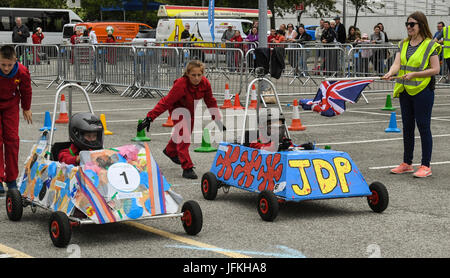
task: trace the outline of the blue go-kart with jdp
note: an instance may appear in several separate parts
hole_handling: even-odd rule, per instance
[[[366,197],[370,208],[375,212],[380,213],[387,208],[389,200],[388,192],[385,186],[379,182],[374,182],[369,185],[348,153],[329,149],[320,149],[311,144],[304,144],[300,146],[292,145],[281,150],[269,151],[250,147],[249,140],[251,131],[245,129],[248,110],[248,104],[249,94],[247,94],[243,133],[240,143],[233,143],[221,142],[210,170],[201,177],[201,190],[205,199],[212,200],[216,198],[219,188],[223,188],[224,193],[228,193],[229,188],[233,187],[252,192],[258,193],[257,211],[264,221],[272,221],[277,217],[279,210],[279,203],[286,202],[299,202],[307,200],[327,199],[357,197]],[[280,104],[275,88],[270,81],[261,77],[250,83],[248,93],[254,82],[264,80],[272,86],[276,99]],[[281,105],[277,106],[282,115]],[[286,130],[287,136],[290,139],[288,130]],[[259,122],[259,114],[257,109],[258,120]]]
[[[78,88],[84,93],[89,107],[90,113],[94,113],[87,93],[81,86],[74,84],[66,84],[56,94],[52,121],[50,127],[44,127],[42,132],[36,144],[32,147],[30,155],[25,162],[24,168],[18,184],[18,189],[8,190],[6,198],[6,209],[8,217],[11,221],[18,221],[22,218],[23,207],[30,206],[33,213],[39,207],[52,212],[49,223],[49,234],[54,245],[58,247],[64,247],[69,244],[72,233],[72,227],[88,224],[102,224],[136,220],[157,219],[171,217],[179,217],[187,234],[194,235],[200,232],[202,228],[203,218],[201,209],[197,202],[191,200],[183,203],[183,198],[172,190],[151,153],[148,144],[142,143],[125,145],[120,147],[80,152],[80,166],[68,165],[57,160],[59,151],[70,146],[70,142],[53,142],[56,110],[59,93],[68,86],[70,97],[72,88]]]

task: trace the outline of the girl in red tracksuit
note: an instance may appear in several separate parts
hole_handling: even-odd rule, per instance
[[[18,174],[18,159],[20,139],[19,138],[19,103],[22,108],[24,118],[29,124],[32,123],[31,103],[32,97],[32,91],[30,74],[27,68],[18,62],[17,62],[15,50],[12,46],[7,45],[0,48],[0,193],[4,190],[2,184],[5,181],[9,189],[17,188],[16,181]]]
[[[190,61],[187,66],[184,75],[180,78],[174,81],[174,84],[167,96],[163,97],[153,109],[149,111],[146,118],[142,123],[138,125],[138,132],[145,128],[149,129],[151,122],[168,109],[170,116],[176,108],[184,108],[188,110],[190,114],[190,123],[181,116],[179,120],[173,119],[175,128],[180,121],[183,127],[180,132],[176,131],[172,135],[167,146],[163,151],[174,163],[181,164],[183,171],[183,177],[190,179],[197,179],[197,176],[193,170],[194,165],[189,154],[190,138],[191,134],[182,134],[187,131],[192,131],[194,124],[194,119],[195,101],[203,99],[206,105],[210,109],[210,113],[215,121],[219,121],[220,119],[216,100],[213,96],[210,83],[204,75],[204,64],[199,61]],[[186,139],[180,140],[179,135]]]

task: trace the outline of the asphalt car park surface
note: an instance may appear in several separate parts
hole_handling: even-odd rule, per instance
[[[390,167],[398,165],[403,158],[402,133],[384,133],[389,124],[390,111],[383,111],[387,93],[367,93],[368,104],[362,98],[357,104],[349,105],[342,115],[331,118],[323,117],[310,111],[301,111],[300,116],[303,125],[307,127],[306,131],[290,133],[294,142],[298,144],[314,140],[319,148],[328,145],[333,149],[347,152],[369,183],[380,181],[388,188],[390,201],[387,210],[380,214],[374,213],[368,206],[366,198],[351,198],[327,200],[319,200],[281,204],[278,217],[272,222],[264,222],[259,216],[256,208],[257,194],[251,193],[231,187],[227,195],[220,190],[215,201],[208,201],[203,198],[200,188],[200,177],[211,168],[216,153],[197,153],[192,150],[200,146],[202,129],[197,124],[213,126],[207,113],[197,113],[196,136],[195,142],[191,145],[190,152],[199,180],[188,180],[181,177],[182,169],[170,161],[162,152],[170,137],[171,129],[161,125],[168,119],[166,112],[152,123],[149,134],[152,154],[175,192],[183,196],[183,200],[196,200],[203,210],[203,229],[197,236],[189,236],[185,233],[179,218],[160,219],[99,225],[86,225],[74,229],[70,245],[66,248],[55,248],[49,238],[48,225],[50,212],[42,209],[33,214],[29,208],[24,209],[22,220],[18,222],[11,222],[7,219],[3,196],[0,208],[0,256],[49,258],[72,257],[133,258],[137,257],[160,258],[268,258],[405,257],[447,257],[450,252],[449,217],[450,207],[448,182],[450,163],[450,115],[448,111],[450,104],[450,89],[436,89],[435,105],[433,109],[432,124],[433,139],[432,176],[424,179],[414,178],[411,174],[399,175],[388,174]],[[105,136],[104,147],[116,147],[131,143],[131,138],[136,137],[136,125],[157,102],[159,98],[145,98],[133,99],[107,93],[89,95],[96,115],[105,114],[108,129],[115,135]],[[37,83],[39,87],[33,86],[33,124],[28,126],[21,116],[19,169],[21,173],[32,146],[40,135],[39,128],[43,126],[45,111],[52,111],[56,88],[45,89],[45,83]],[[234,138],[240,129],[241,117],[232,117],[235,123],[227,122],[227,138]],[[73,112],[87,111],[87,106],[82,97],[73,92]],[[55,142],[66,141],[68,137],[67,125],[57,125]],[[421,151],[419,135],[416,130],[416,145],[413,163],[420,163]],[[393,99],[393,104],[396,108],[398,128],[402,129],[398,99]],[[292,106],[284,106],[288,125],[292,116]],[[292,102],[292,98],[285,96],[282,103]],[[223,135],[213,130],[211,137]],[[224,101],[218,96],[219,106]]]

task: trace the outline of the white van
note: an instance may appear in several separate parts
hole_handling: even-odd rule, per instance
[[[207,18],[165,18],[159,20],[156,30],[156,41],[180,41],[181,34],[185,29],[185,24],[189,23],[190,27],[189,31],[192,37],[191,41],[201,41],[212,42],[213,40],[210,31]],[[239,30],[243,39],[245,39],[251,30],[253,23],[252,21],[245,19],[216,18],[214,24],[215,25],[214,32],[215,37],[214,42],[221,42],[221,38],[229,25],[233,25],[233,30]]]
[[[30,32],[30,36],[28,39],[28,43],[32,42],[31,36],[36,28],[40,27],[45,37],[42,43],[45,44],[60,44],[62,40],[63,30],[64,25],[72,23],[75,24],[83,21],[80,17],[71,10],[65,9],[53,9],[21,8],[6,8],[0,7],[0,16],[1,20],[0,25],[0,43],[11,43],[13,27],[16,25],[15,20],[16,17],[21,17],[23,24],[27,26]]]

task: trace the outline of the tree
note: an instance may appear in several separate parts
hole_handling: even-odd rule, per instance
[[[9,2],[9,6],[12,7],[35,8],[56,8],[54,9],[63,8],[67,8],[67,1],[65,0],[11,0],[9,1],[1,1],[4,2]]]
[[[268,8],[272,11],[273,16],[271,19],[271,28],[275,28],[275,17],[278,16],[283,17],[285,13],[289,12],[293,12],[293,8],[295,4],[303,3],[305,11],[309,10],[314,9],[315,13],[314,15],[318,17],[322,17],[327,16],[332,12],[337,12],[336,7],[335,9],[336,0],[267,0],[268,4]]]
[[[272,13],[273,15],[270,20],[271,28],[275,28],[275,17],[283,17],[285,13],[289,12],[293,12],[293,8],[295,4],[304,3],[305,10],[310,9],[315,9],[316,13],[315,14],[320,17],[327,15],[331,12],[336,12],[335,5],[337,0],[267,0],[268,8]],[[258,8],[258,1],[226,0],[215,0],[216,7],[254,8]],[[180,5],[186,5],[186,0],[167,0],[166,2],[171,4]],[[195,6],[201,6],[203,0],[189,0],[190,5]],[[206,4],[209,0],[205,0]]]
[[[355,7],[355,18],[353,26],[356,28],[357,24],[358,15],[361,9],[365,9],[372,13],[374,13],[374,12],[373,8],[380,9],[384,7],[385,5],[381,3],[378,0],[378,2],[371,0],[350,0],[350,1]]]

